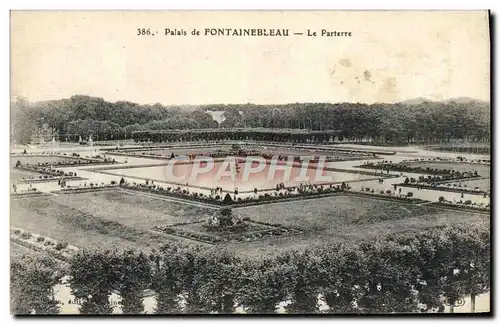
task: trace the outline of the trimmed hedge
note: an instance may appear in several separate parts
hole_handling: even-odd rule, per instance
[[[255,205],[269,203],[276,201],[281,201],[289,199],[303,199],[327,196],[343,192],[342,186],[335,186],[323,188],[318,185],[311,185],[309,189],[298,187],[298,193],[294,193],[279,195],[281,194],[272,195],[268,193],[265,193],[256,197],[252,197],[248,196],[244,198],[238,197],[235,201],[229,193],[224,193],[222,201],[219,195],[214,196],[206,195],[207,194],[202,195],[197,193],[190,193],[185,189],[181,190],[180,187],[174,188],[170,187],[164,188],[157,185],[145,185],[141,184],[137,185],[132,185],[125,183],[118,185],[125,189],[175,197],[190,200],[221,206],[239,205],[237,206]]]

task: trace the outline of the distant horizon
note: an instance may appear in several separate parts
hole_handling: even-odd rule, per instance
[[[11,103],[16,101],[18,97],[26,101],[34,104],[53,101],[65,100],[69,100],[74,96],[79,96],[93,98],[98,98],[110,103],[124,102],[128,102],[144,106],[151,106],[159,104],[165,107],[170,107],[174,106],[181,107],[199,107],[204,106],[227,105],[248,105],[269,106],[282,105],[305,104],[340,104],[344,103],[369,105],[382,104],[394,104],[403,103],[418,104],[418,102],[437,102],[460,101],[475,101],[490,104],[491,101],[467,96],[453,97],[441,99],[436,99],[421,97],[412,98],[391,102],[370,102],[332,101],[328,102],[322,101],[298,102],[268,103],[244,102],[239,103],[235,102],[225,103],[221,102],[213,103],[197,103],[199,104],[187,103],[181,104],[157,102],[152,102],[146,103],[123,99],[113,101],[100,96],[85,94],[75,94],[68,97],[63,97],[56,99],[37,100],[35,101],[23,96],[18,96],[11,99]]]

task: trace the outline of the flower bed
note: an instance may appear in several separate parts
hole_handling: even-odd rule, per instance
[[[47,195],[49,194],[45,193],[39,191],[35,189],[36,190],[21,191],[11,192],[11,197],[23,197],[40,196]]]
[[[286,227],[280,224],[276,225],[262,222],[247,220],[245,222],[247,226],[243,227],[238,231],[215,231],[206,229],[203,225],[204,221],[199,221],[187,223],[181,223],[163,226],[156,226],[151,230],[163,233],[214,245],[219,244],[247,242],[261,240],[269,238],[302,234],[302,229]]]
[[[201,152],[188,154],[192,160],[196,157],[210,157],[214,159],[230,157],[237,157],[244,158],[250,156],[258,156],[268,160],[272,159],[274,157],[280,156],[284,157],[293,156],[285,153],[281,154],[270,154],[255,150],[233,150],[207,153],[199,151]],[[179,155],[167,155],[151,152],[152,153],[144,152],[134,152],[134,150],[121,150],[117,151],[113,151],[113,154],[124,156],[137,157],[162,160],[170,160]],[[333,156],[326,156],[325,162],[336,162],[358,160],[364,160],[368,156],[360,156],[358,154],[355,156],[348,156],[350,157],[331,155]],[[314,159],[310,160],[310,163],[315,163],[319,161],[317,157]],[[299,156],[294,156],[296,162],[300,162]]]
[[[398,175],[390,174],[386,174],[374,172],[360,170],[342,169],[337,168],[325,167],[324,170],[327,171],[340,172],[347,173],[364,175],[368,175],[386,178],[396,178],[400,176]]]
[[[392,193],[377,193],[373,190],[357,191],[350,190],[346,190],[346,194],[351,195],[358,196],[362,196],[373,197],[373,198],[397,201],[404,202],[412,204],[418,204],[426,202],[428,202],[427,200],[423,200],[418,198],[415,198],[409,195],[395,195],[391,192]]]
[[[84,165],[105,164],[113,164],[117,163],[114,159],[105,157],[98,155],[89,157],[89,156],[82,157],[77,153],[61,153],[57,154],[53,152],[36,152],[38,153],[17,154],[11,153],[11,158],[18,157],[41,157],[46,158],[50,157],[57,158],[62,158],[67,161],[59,161],[39,163],[35,165],[42,166],[49,166],[51,165],[55,167],[67,167]]]
[[[80,187],[82,186],[74,187],[70,187],[62,188],[61,190],[55,191],[54,192],[65,194],[79,193],[97,191],[115,188],[119,185],[115,184],[93,185],[92,183],[92,186],[86,186]]]
[[[451,163],[464,164],[462,163],[471,164],[476,164],[489,165],[491,164],[490,160],[484,159],[469,159],[465,157],[457,156],[459,157],[453,158],[438,157],[430,158],[424,158],[407,160],[403,160],[400,162],[410,164],[416,164],[424,162],[441,163],[445,164],[447,163]]]
[[[428,174],[428,177],[420,176],[418,179],[410,180],[411,183],[430,183],[447,181],[454,180],[458,180],[482,177],[476,172],[461,172],[449,169],[439,169],[418,167],[414,167],[404,164],[394,164],[385,162],[375,163],[370,162],[355,167],[362,168],[388,171],[404,172],[420,174]]]
[[[389,171],[403,172],[436,175],[452,175],[456,173],[461,173],[456,171],[448,169],[439,169],[419,167],[414,167],[410,166],[405,163],[399,163],[395,164],[388,162],[379,162],[377,163],[369,162],[356,167],[362,168]]]
[[[142,185],[144,184],[134,185],[124,183],[119,186],[125,189],[145,192],[190,200],[221,206],[227,206],[231,205],[246,206],[262,204],[289,200],[318,198],[341,193],[343,190],[340,186],[323,188],[319,186],[313,187],[313,189],[303,189],[299,190],[294,187],[294,191],[276,192],[272,195],[268,193],[262,194],[257,197],[252,197],[248,196],[244,198],[238,197],[234,200],[228,192],[226,195],[208,195],[196,193],[191,193],[186,189],[180,189],[180,187],[173,189],[170,187],[165,188],[158,185]]]
[[[39,176],[39,178],[32,177],[28,178],[25,178],[15,181],[17,183],[37,183],[54,182],[64,178],[64,180],[87,180],[87,178],[83,178],[78,176]]]
[[[10,237],[11,241],[29,248],[39,251],[44,251],[56,258],[63,261],[69,260],[78,250],[76,246],[69,245],[65,242],[59,241],[46,237],[36,234],[31,233],[28,231],[18,228],[11,228],[11,233]]]
[[[49,178],[51,179],[50,181],[57,180],[63,177],[66,179],[84,179],[77,176],[76,172],[65,172],[61,170],[53,169],[44,165],[41,166],[37,165],[16,165],[15,168],[18,169],[30,172],[40,173],[38,180],[49,181]],[[26,179],[26,181],[30,181],[38,178],[34,178],[32,179]]]
[[[436,206],[450,208],[448,209],[467,210],[480,212],[484,212],[491,213],[490,204],[478,204],[474,203],[469,200],[467,200],[463,202],[453,202],[445,200],[440,197],[440,199],[436,202],[432,202],[431,205],[435,205]]]
[[[401,183],[396,185],[402,187],[407,187],[425,189],[440,191],[449,192],[464,193],[478,195],[483,195],[487,192],[478,188],[457,187],[453,187],[449,184],[437,184],[421,183],[417,184],[407,183]]]

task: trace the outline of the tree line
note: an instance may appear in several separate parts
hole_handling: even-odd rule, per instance
[[[31,103],[22,98],[17,98],[11,105],[11,127],[13,139],[18,143],[29,143],[36,129],[46,125],[62,135],[59,140],[77,141],[80,136],[85,138],[91,135],[94,139],[109,140],[130,138],[133,131],[149,129],[151,130],[172,129],[213,128],[218,126],[217,122],[208,114],[201,109],[194,107],[164,106],[160,104],[148,105],[142,105],[126,101],[108,102],[100,98],[80,95],[76,95],[67,99],[55,100]]]
[[[134,131],[213,128],[253,128],[308,129],[314,131],[336,130],[340,132],[339,139],[354,141],[367,140],[380,143],[438,143],[458,139],[465,139],[469,141],[487,141],[490,137],[490,108],[489,103],[474,100],[424,101],[417,103],[371,104],[353,103],[300,103],[281,105],[238,104],[187,106],[142,105],[126,101],[108,102],[100,98],[78,95],[65,99],[31,103],[22,99],[18,99],[12,103],[12,136],[19,143],[26,143],[30,141],[34,130],[45,124],[63,134],[68,135],[61,140],[75,141],[79,136],[110,140],[130,138]],[[223,120],[219,125],[207,111],[223,111]]]
[[[471,296],[473,303],[476,296],[490,290],[490,232],[487,224],[458,224],[419,231],[411,231],[391,234],[382,238],[366,240],[361,242],[310,247],[304,250],[292,250],[275,255],[252,258],[236,254],[221,248],[209,249],[172,243],[148,254],[135,251],[95,250],[83,250],[70,260],[65,272],[70,278],[68,283],[82,314],[109,314],[114,310],[109,298],[114,291],[121,296],[120,305],[124,314],[144,314],[143,295],[146,288],[155,292],[157,302],[155,313],[161,314],[196,313],[233,313],[237,307],[242,307],[246,313],[271,314],[276,312],[280,302],[287,301],[286,313],[375,313],[444,311],[444,303],[453,304],[463,296]],[[62,276],[62,271],[50,271],[50,264],[21,259],[13,262],[11,268],[12,309],[14,313],[54,314],[58,312],[58,305],[54,302],[52,287]],[[328,306],[327,310],[319,311],[318,297]]]
[[[282,105],[220,105],[206,107],[210,110],[223,110],[225,119],[221,124],[222,127],[247,127],[288,128],[318,130],[340,130],[339,139],[354,141],[367,140],[380,143],[431,143],[446,142],[453,139],[466,139],[472,141],[488,140],[490,136],[490,109],[488,103],[474,100],[460,100],[456,101],[446,101],[442,102],[424,101],[417,104],[404,102],[391,104],[383,103],[370,104],[354,103],[301,103]]]

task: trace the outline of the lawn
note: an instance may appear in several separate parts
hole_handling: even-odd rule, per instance
[[[305,231],[302,235],[231,245],[231,249],[247,254],[273,253],[292,248],[305,247],[310,245],[350,241],[358,241],[368,237],[382,235],[394,232],[412,229],[422,229],[435,226],[460,222],[479,222],[488,220],[488,215],[483,214],[442,209],[434,207],[421,206],[362,197],[348,196],[336,196],[324,198],[238,208],[233,209],[233,213],[259,221],[298,227]]]
[[[133,248],[149,250],[173,240],[199,245],[194,239],[184,239],[149,231],[155,226],[162,226],[203,220],[214,212],[213,208],[196,206],[188,202],[178,202],[147,194],[129,192],[118,189],[112,189],[104,191],[30,198],[11,199],[11,225],[80,247]],[[217,245],[213,249],[226,248],[237,252],[241,255],[253,256],[272,253],[295,248],[304,248],[312,245],[351,241],[356,242],[366,238],[400,231],[424,229],[430,227],[461,222],[480,222],[489,220],[489,215],[477,213],[444,209],[428,206],[421,206],[357,196],[342,195],[324,198],[275,203],[255,206],[233,208],[233,213],[252,220],[269,224],[277,224],[302,230],[303,234],[287,236],[278,236],[255,241]],[[195,228],[187,228],[196,232],[201,232]],[[195,227],[201,224],[189,225]]]
[[[26,171],[22,170],[14,169],[12,168],[10,171],[10,177],[11,181],[18,181],[24,179],[32,178],[33,177],[38,178],[41,174]]]
[[[125,225],[145,229],[150,229],[154,225],[168,225],[181,222],[192,222],[205,218],[214,213],[212,209],[198,207],[194,205],[170,201],[166,198],[156,198],[145,193],[139,193],[118,189],[113,190],[99,191],[75,194],[62,195],[57,198],[57,201],[83,212],[87,213],[99,218],[116,221]]]
[[[165,225],[185,221],[198,220],[213,212],[211,210],[186,204],[134,193],[125,192],[118,189],[114,190],[34,198],[11,199],[11,224],[35,233],[65,241],[78,247],[139,248],[147,250],[162,245],[167,240],[165,236],[152,233],[148,230],[155,225]]]
[[[483,164],[466,163],[434,162],[427,162],[423,161],[421,162],[401,163],[414,167],[421,167],[426,168],[428,167],[432,169],[450,169],[462,172],[467,172],[471,171],[472,172],[477,171],[480,176],[485,177],[490,177],[490,166]]]

